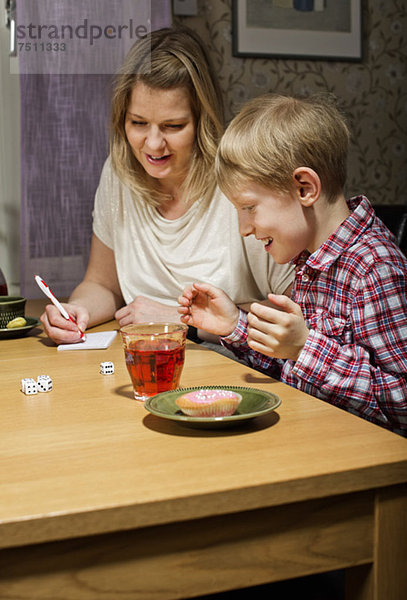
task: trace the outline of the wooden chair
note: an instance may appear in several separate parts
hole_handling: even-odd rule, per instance
[[[374,209],[376,214],[392,232],[396,237],[397,243],[402,251],[407,257],[407,206],[403,205],[374,205]]]

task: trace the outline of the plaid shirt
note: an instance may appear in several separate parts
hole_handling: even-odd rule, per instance
[[[241,311],[238,325],[231,335],[221,340],[224,345],[254,368],[279,378],[289,385],[403,435],[407,437],[407,260],[394,243],[392,234],[375,215],[369,202],[363,195],[351,199],[348,203],[352,213],[314,254],[303,252],[293,261],[297,268],[291,297],[301,308],[310,333],[297,361],[273,359],[250,349],[247,343],[247,314]]]

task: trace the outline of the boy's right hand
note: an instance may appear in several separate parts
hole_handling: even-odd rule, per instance
[[[199,283],[196,283],[184,289],[183,293],[178,299],[179,306],[178,311],[181,315],[181,321],[187,324],[210,333],[224,337],[230,335],[234,330],[237,324],[239,317],[239,310],[225,292],[209,284]]]
[[[78,328],[85,332],[89,319],[89,312],[83,307],[72,304],[61,303],[78,324],[76,325],[63,317],[54,305],[50,304],[45,307],[45,310],[40,319],[44,327],[46,334],[57,344],[75,343],[81,341],[81,335]]]

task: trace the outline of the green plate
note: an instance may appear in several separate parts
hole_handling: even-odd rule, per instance
[[[175,390],[158,394],[146,400],[144,404],[146,409],[153,414],[159,417],[176,421],[186,425],[202,428],[219,428],[237,425],[252,418],[264,415],[276,409],[281,403],[281,399],[275,394],[258,389],[235,386],[200,386],[202,387],[179,388]],[[233,415],[224,417],[193,417],[183,414],[176,404],[176,399],[181,395],[188,392],[197,391],[201,389],[225,389],[237,392],[242,396],[242,400],[239,405],[237,410]]]
[[[28,317],[24,317],[27,322],[25,326],[21,327],[8,329],[4,328],[0,329],[0,339],[6,339],[22,337],[26,335],[32,329],[40,324],[40,320],[36,318]]]

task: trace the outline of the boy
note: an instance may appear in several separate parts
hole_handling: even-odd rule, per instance
[[[220,187],[238,211],[240,233],[244,236],[253,235],[264,243],[265,249],[279,264],[291,261],[297,266],[291,297],[269,294],[270,306],[253,303],[248,314],[236,308],[224,292],[208,284],[196,283],[185,289],[179,300],[181,321],[221,336],[223,344],[251,365],[301,390],[403,435],[407,435],[407,260],[394,243],[392,234],[375,215],[369,201],[362,195],[346,201],[343,190],[345,184],[349,131],[343,118],[331,100],[316,97],[303,100],[270,94],[250,101],[228,127],[218,150],[216,171]]]

